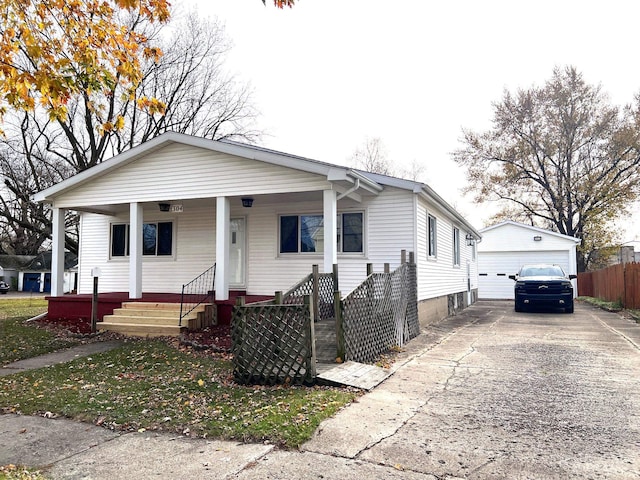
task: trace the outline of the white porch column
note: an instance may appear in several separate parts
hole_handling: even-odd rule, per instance
[[[53,208],[52,224],[52,248],[51,271],[51,296],[60,296],[64,295],[64,282],[65,238],[65,216],[66,210],[58,208]]]
[[[323,209],[324,231],[324,273],[331,273],[333,270],[333,265],[337,263],[337,192],[334,190],[323,190]]]
[[[218,300],[225,300],[229,299],[229,276],[230,278],[229,263],[230,229],[230,202],[228,198],[224,197],[217,197],[216,224],[216,261],[215,284],[215,298]]]
[[[142,261],[143,217],[143,209],[142,204],[135,202],[130,204],[130,216],[129,235],[130,239],[129,250],[129,298],[142,298]]]

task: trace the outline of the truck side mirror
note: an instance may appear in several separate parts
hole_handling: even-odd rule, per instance
[[[509,275],[508,278],[512,280],[516,281],[516,275]]]

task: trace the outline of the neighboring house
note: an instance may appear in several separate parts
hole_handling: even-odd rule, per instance
[[[30,261],[24,264],[21,268],[18,279],[18,290],[29,292],[49,293],[51,290],[51,269],[52,251],[47,251],[32,257]],[[68,252],[65,252],[63,286],[63,293],[70,293],[76,289],[77,277],[77,256]]]
[[[521,265],[529,263],[550,263],[560,265],[567,274],[577,274],[576,249],[581,242],[579,238],[564,235],[547,230],[511,221],[506,221],[480,230],[482,241],[478,246],[479,298],[484,299],[514,299],[514,282],[507,277],[517,273]],[[578,293],[574,279],[574,292]]]
[[[591,267],[590,270],[596,270],[619,264],[626,264],[640,261],[640,252],[636,252],[633,243],[635,242],[628,242],[630,244],[613,247],[603,248],[596,251],[592,254],[592,262],[590,262]]]
[[[0,279],[6,282],[10,287],[12,291],[20,290],[19,285],[21,285],[22,272],[23,272],[25,266],[33,260],[34,256],[18,255],[10,255],[6,254],[4,255],[0,255]]]
[[[475,300],[477,277],[475,246],[481,235],[426,184],[374,174],[234,142],[211,140],[168,132],[35,195],[33,199],[53,205],[53,256],[51,292],[54,297],[63,294],[64,213],[69,209],[80,213],[80,238],[78,272],[78,294],[92,293],[92,272],[100,271],[99,292],[126,292],[131,299],[141,298],[144,293],[180,293],[182,286],[216,263],[215,292],[216,300],[227,300],[236,290],[251,295],[271,295],[278,290],[286,291],[309,273],[313,264],[319,264],[321,272],[331,272],[333,264],[339,264],[339,288],[344,295],[366,278],[366,264],[371,263],[378,273],[387,262],[393,270],[400,264],[400,251],[415,252],[418,280],[419,314],[423,323],[442,318]]]

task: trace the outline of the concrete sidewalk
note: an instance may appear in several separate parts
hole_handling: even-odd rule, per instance
[[[0,367],[0,376],[10,375],[24,371],[47,367],[56,364],[69,362],[77,358],[84,357],[111,350],[120,346],[124,342],[118,341],[99,341],[76,346],[48,354],[22,360]]]
[[[149,432],[131,433],[112,432],[101,427],[69,420],[0,414],[0,464],[14,464],[38,467],[51,479],[131,479],[155,477],[173,479],[191,478],[198,479],[312,479],[360,480],[367,477],[374,479],[436,479],[431,475],[405,471],[401,468],[357,459],[358,453],[395,432],[424,404],[424,389],[420,370],[411,367],[411,360],[437,346],[456,331],[474,323],[485,314],[485,310],[472,307],[461,314],[426,329],[406,346],[392,367],[394,373],[389,379],[321,425],[313,438],[298,451],[282,451],[271,445],[216,441]],[[64,354],[73,358],[81,353],[72,349]],[[63,361],[61,357],[44,359],[44,363]],[[34,358],[30,364],[23,363],[22,369],[38,362]],[[96,343],[81,347],[99,348]],[[14,373],[19,368],[13,363]]]

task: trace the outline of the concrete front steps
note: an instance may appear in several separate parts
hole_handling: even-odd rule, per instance
[[[121,308],[116,308],[112,315],[104,315],[103,321],[96,324],[99,331],[111,331],[125,335],[146,337],[169,336],[178,336],[182,330],[191,330],[200,329],[213,324],[215,310],[212,305],[202,304],[195,308],[189,315],[182,319],[182,326],[179,326],[180,318],[180,303],[144,302],[124,302]]]

